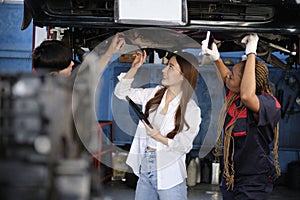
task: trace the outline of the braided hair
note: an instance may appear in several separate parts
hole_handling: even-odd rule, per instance
[[[226,101],[221,111],[219,116],[218,131],[218,135],[216,143],[216,147],[214,151],[214,156],[220,156],[223,154],[224,160],[224,176],[228,185],[228,190],[229,188],[233,189],[234,185],[234,173],[235,175],[233,158],[234,154],[234,139],[232,135],[232,131],[234,127],[239,114],[243,112],[247,108],[240,100],[240,105],[236,108],[238,112],[233,118],[233,123],[224,129],[224,133],[223,152],[222,151],[222,129],[225,119],[227,113],[230,106],[239,95],[238,93],[233,93]],[[268,94],[273,95],[270,89],[268,78],[268,68],[264,63],[260,61],[256,61],[255,68],[256,91],[256,95],[260,95],[264,93]],[[280,176],[280,169],[278,161],[278,152],[279,124],[278,122],[274,129],[274,147],[272,153],[274,156],[274,162],[276,170],[278,176]],[[232,155],[230,155],[231,163],[229,161],[229,149],[232,144]],[[243,71],[245,64],[245,60],[242,70]]]

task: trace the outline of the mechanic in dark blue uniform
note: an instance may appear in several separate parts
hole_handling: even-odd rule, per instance
[[[206,39],[202,43],[202,54],[209,55],[210,59],[213,60],[228,90],[223,108],[220,114],[219,129],[219,134],[215,151],[215,156],[223,155],[224,165],[223,176],[220,187],[224,200],[247,199],[267,199],[272,191],[275,178],[280,175],[280,171],[278,163],[278,124],[281,115],[280,110],[280,105],[275,97],[273,96],[268,83],[268,69],[264,63],[256,60],[256,52],[257,44],[259,39],[257,34],[250,34],[243,38],[242,43],[246,43],[246,55],[247,59],[236,64],[231,72],[225,65],[221,59],[216,45],[214,42],[211,50],[205,47]],[[270,154],[270,147],[273,143],[273,158]],[[222,136],[222,127],[224,130]],[[223,144],[223,152],[221,147]]]

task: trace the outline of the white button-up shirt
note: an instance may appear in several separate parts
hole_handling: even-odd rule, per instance
[[[185,115],[185,119],[189,126],[189,130],[185,125],[182,131],[177,134],[173,139],[168,139],[168,145],[158,142],[156,151],[157,159],[157,185],[158,189],[168,189],[182,183],[187,176],[185,163],[186,155],[192,148],[193,142],[199,131],[201,120],[201,111],[199,107],[193,99],[188,102]],[[149,101],[162,86],[157,86],[154,88],[131,88],[131,85],[134,79],[125,79],[121,78],[119,83],[116,85],[114,93],[119,99],[125,99],[127,94],[136,104],[141,104],[144,112],[146,103]],[[145,150],[147,146],[147,136],[146,129],[143,123],[140,121],[137,127],[136,132],[126,162],[132,169],[135,174],[139,177],[139,170],[142,158],[143,158]],[[157,127],[162,135],[165,136],[175,128],[174,117],[182,95],[180,92],[169,104],[168,110],[164,119],[160,127]],[[161,110],[165,106],[166,93],[165,93],[157,110]],[[148,118],[151,123],[153,120],[154,112],[150,113]]]

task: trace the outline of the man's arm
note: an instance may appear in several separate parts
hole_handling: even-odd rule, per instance
[[[102,73],[105,67],[108,63],[113,55],[114,54],[119,52],[125,44],[125,40],[120,33],[117,33],[112,40],[110,45],[106,52],[101,56],[97,62],[98,62],[98,73]]]

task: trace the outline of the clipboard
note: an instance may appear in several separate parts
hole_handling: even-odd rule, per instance
[[[149,127],[152,128],[153,128],[151,124],[148,120],[147,118],[139,107],[138,107],[127,95],[126,98],[129,103],[129,104],[134,111],[136,113],[140,120],[144,120]]]

